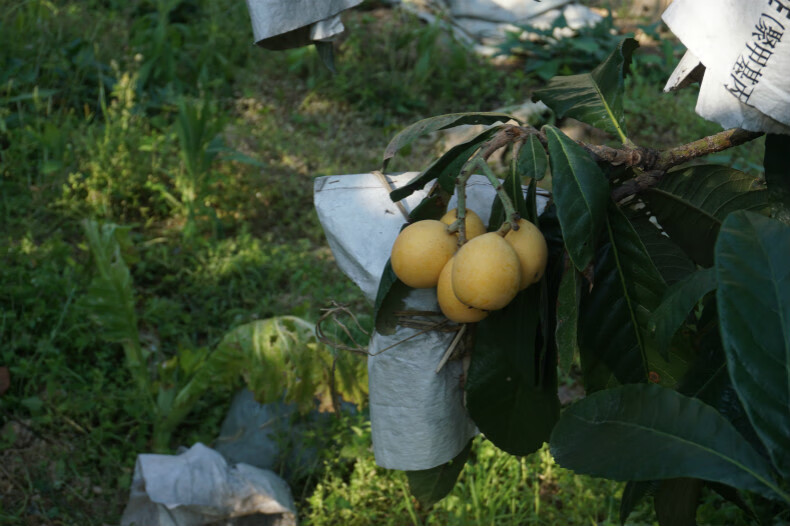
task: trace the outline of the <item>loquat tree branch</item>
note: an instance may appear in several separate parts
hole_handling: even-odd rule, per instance
[[[669,169],[697,158],[716,153],[744,144],[762,136],[763,132],[751,132],[736,127],[679,146],[664,150],[642,147],[626,146],[619,148],[602,145],[592,145],[577,141],[591,156],[595,161],[617,166],[634,167],[640,172],[635,178],[627,181],[612,191],[612,197],[617,201],[640,192],[658,183]],[[507,125],[488,142],[482,152],[485,160],[498,149],[512,143],[525,141],[530,135],[535,135],[546,148],[547,140],[543,132],[531,126],[523,126]]]

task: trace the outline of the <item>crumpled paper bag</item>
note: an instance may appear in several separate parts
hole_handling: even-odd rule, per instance
[[[255,44],[274,51],[304,46],[317,41],[331,41],[345,30],[339,15],[343,11],[360,4],[363,0],[325,0],[318,2],[314,0],[246,0],[252,24]]]
[[[705,69],[696,108],[698,114],[727,128],[737,127],[752,131],[790,134],[790,0],[675,0],[661,17],[689,50],[664,89],[670,90],[677,86],[701,64]]]
[[[432,331],[420,334],[417,329],[398,327],[391,336],[374,332],[370,341],[368,361],[371,423],[373,448],[377,464],[388,469],[407,470],[425,470],[446,463],[458,454],[478,431],[463,405],[463,390],[460,380],[464,372],[460,361],[450,361],[437,374],[435,370],[455,334]],[[405,215],[389,197],[390,190],[407,184],[418,172],[409,172],[400,175],[361,174],[321,177],[316,179],[314,187],[314,204],[339,268],[356,283],[371,302],[375,301],[381,274],[390,255],[392,245],[406,219]],[[487,224],[495,190],[483,176],[473,175],[467,187],[467,205]],[[406,299],[406,309],[439,311],[435,289],[414,290]],[[428,192],[425,188],[402,201],[407,213],[417,206]],[[540,196],[539,211],[545,206],[546,198]],[[456,207],[454,197],[447,208]]]
[[[229,465],[219,453],[198,442],[190,449],[179,455],[142,454],[137,457],[129,501],[121,519],[121,526],[194,526],[210,524],[221,520],[258,514],[282,516],[279,524],[283,526],[296,524],[295,506],[287,483],[273,472],[244,464]]]

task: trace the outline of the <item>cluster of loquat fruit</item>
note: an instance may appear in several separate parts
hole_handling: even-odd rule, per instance
[[[488,232],[479,215],[470,210],[466,211],[465,225],[467,241],[458,249],[458,232],[449,232],[448,227],[457,221],[457,208],[449,211],[439,220],[424,220],[413,223],[402,230],[393,245],[391,256],[391,265],[397,277],[411,288],[436,288],[439,305],[446,318],[458,323],[475,323],[486,317],[490,311],[502,309],[512,301],[519,292],[542,278],[547,262],[547,247],[545,239],[537,226],[524,219],[518,219],[518,229],[511,229],[504,236],[499,232]]]

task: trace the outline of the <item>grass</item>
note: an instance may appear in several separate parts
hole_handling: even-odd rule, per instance
[[[123,252],[133,280],[140,341],[154,353],[153,369],[194,348],[213,348],[227,331],[253,320],[288,314],[314,321],[331,299],[349,305],[369,325],[370,308],[354,285],[337,270],[312,206],[312,182],[317,175],[366,172],[378,168],[383,148],[394,133],[417,119],[441,113],[493,109],[525,99],[534,80],[519,69],[497,70],[434,28],[367,3],[346,18],[349,33],[337,48],[338,75],[331,77],[310,48],[274,53],[250,47],[249,21],[243,3],[176,0],[52,2],[33,0],[10,3],[0,14],[0,365],[10,369],[11,386],[0,398],[0,524],[116,524],[126,502],[136,454],[151,451],[152,416],[140,403],[120,345],[107,343],[89,315],[84,299],[95,272],[80,221],[90,218],[129,226],[130,243]],[[502,454],[481,438],[476,441],[473,457],[455,491],[430,514],[418,510],[406,491],[404,474],[377,469],[369,449],[369,425],[363,413],[334,423],[313,471],[290,478],[302,517],[309,524],[615,524],[619,484],[576,476],[554,465],[546,451],[521,460]],[[629,80],[631,127],[639,144],[668,145],[709,133],[692,112],[693,93],[661,99],[669,111],[652,111],[660,95],[651,80]],[[175,431],[168,447],[213,442],[234,391],[243,384],[239,380],[208,392]],[[424,168],[436,152],[432,143],[423,140],[393,162],[395,171]],[[730,159],[751,168],[759,154],[751,150]],[[645,509],[637,520],[651,520]]]

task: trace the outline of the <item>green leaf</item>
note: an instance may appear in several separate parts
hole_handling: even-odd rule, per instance
[[[677,478],[662,481],[654,497],[654,506],[660,526],[697,526],[696,517],[703,481],[692,478]]]
[[[529,219],[530,215],[522,184],[522,179],[516,171],[514,164],[511,164],[511,169],[503,184],[503,188],[521,217]],[[505,219],[504,207],[497,194],[492,203],[488,227],[489,231],[495,231],[501,226]]]
[[[438,179],[444,190],[452,194],[455,189],[455,181],[464,165],[480,146],[485,141],[495,134],[501,127],[497,126],[489,129],[472,139],[453,147],[430,165],[426,170],[415,177],[406,184],[390,193],[390,198],[394,203],[407,197],[416,191],[421,189],[432,180]]]
[[[479,124],[488,125],[517,119],[507,114],[486,112],[476,112],[472,113],[461,113],[442,115],[425,119],[411,125],[397,134],[386,147],[383,158],[383,169],[385,169],[390,160],[399,150],[408,145],[421,136],[440,130],[463,125],[474,125]]]
[[[718,494],[723,499],[734,504],[739,508],[756,524],[761,524],[761,523],[755,511],[750,505],[750,503],[746,502],[738,490],[729,486],[719,483],[709,482],[705,481],[705,486]]]
[[[516,170],[521,177],[532,178],[536,180],[541,180],[545,177],[548,166],[548,158],[545,150],[536,135],[530,135],[519,150]]]
[[[759,437],[765,445],[776,468],[785,477],[790,479],[790,227],[772,219],[748,212],[734,212],[724,222],[715,248],[716,274],[719,286],[717,297],[722,337],[732,383]]]
[[[790,503],[790,497],[781,490],[772,478],[770,466],[748,443],[723,416],[699,400],[682,395],[670,389],[650,384],[624,385],[595,393],[565,409],[551,436],[551,453],[559,464],[578,473],[618,480],[659,480],[683,477],[691,477],[718,482],[753,491],[770,498],[780,497]]]
[[[764,189],[759,189],[759,179],[729,167],[710,165],[699,165],[667,173],[658,185],[642,193],[642,197],[670,237],[699,265],[710,267],[713,263],[713,248],[721,223],[730,212],[742,209],[757,211],[768,210],[768,195]]]
[[[336,74],[337,72],[334,61],[334,46],[332,42],[320,41],[315,41],[314,44],[316,51],[321,60],[324,65],[331,73]]]
[[[661,229],[644,214],[628,214],[629,220],[642,241],[654,264],[667,284],[671,285],[691,274],[697,269],[696,265],[674,241],[665,235]]]
[[[552,109],[559,118],[571,117],[618,136],[623,143],[628,142],[623,107],[624,77],[628,70],[633,52],[639,45],[636,40],[629,38],[622,41],[609,57],[590,73],[555,77],[543,88],[535,91],[533,99],[542,101]]]
[[[446,213],[448,204],[452,196],[452,192],[448,192],[438,184],[433,187],[425,198],[421,201],[419,205],[412,210],[409,215],[409,223],[429,219],[440,219]]]
[[[527,192],[525,197],[526,201],[526,209],[524,218],[539,227],[539,217],[537,209],[537,181],[533,178],[528,185]]]
[[[635,508],[643,498],[654,493],[658,483],[651,481],[628,481],[624,489],[621,500],[619,517],[622,525],[625,525],[628,518]]]
[[[123,344],[126,362],[140,391],[148,394],[149,384],[149,373],[147,367],[147,359],[150,352],[140,345],[136,308],[136,300],[131,275],[123,256],[123,248],[128,246],[127,228],[123,228],[113,224],[100,225],[92,220],[84,220],[82,224],[97,270],[97,275],[93,278],[81,303],[99,327],[101,337],[107,341]]]
[[[786,224],[790,224],[790,168],[787,161],[787,153],[790,149],[790,136],[769,134],[766,136],[764,161],[765,179],[767,184],[772,211],[772,216]]]
[[[716,277],[713,269],[701,269],[668,289],[660,305],[652,314],[649,323],[649,329],[658,346],[658,350],[665,356],[668,349],[676,332],[692,310],[705,295],[716,288]]]
[[[241,374],[258,401],[262,403],[278,400],[297,404],[303,412],[314,408],[316,399],[331,400],[332,368],[336,369],[335,386],[338,394],[348,401],[360,404],[366,396],[366,366],[364,361],[356,359],[349,353],[341,352],[336,355],[336,362],[333,367],[333,354],[316,339],[313,323],[294,316],[280,316],[252,322],[237,327],[225,334],[215,350],[211,353],[186,386],[178,394],[174,403],[180,407],[190,407],[208,387],[221,385]]]
[[[600,169],[585,150],[557,128],[550,126],[543,126],[548,142],[552,174],[552,184],[557,211],[567,249],[571,259],[578,270],[583,271],[592,260],[598,235],[605,221],[607,204],[610,200],[608,182]]]
[[[416,471],[406,471],[409,487],[412,494],[420,503],[423,509],[428,509],[441,500],[451,492],[469,456],[472,444],[471,439],[463,450],[450,461],[434,468]]]
[[[574,357],[578,352],[578,327],[579,305],[581,295],[582,277],[573,267],[566,269],[560,284],[557,300],[557,314],[556,341],[559,358],[559,368],[563,371],[569,371]]]
[[[398,279],[393,270],[389,258],[384,269],[380,280],[374,307],[374,316],[376,331],[385,335],[390,335],[395,332],[397,320],[393,314],[394,311],[403,310],[405,307],[405,298],[413,289]]]
[[[529,287],[518,295],[505,309],[491,313],[487,318],[478,323],[474,349],[466,381],[467,407],[471,417],[482,433],[498,447],[513,455],[526,455],[537,450],[546,442],[559,415],[560,406],[557,391],[556,355],[553,349],[545,349],[546,355],[541,359],[543,349],[535,343],[544,341],[538,335],[540,291],[538,287]]]
[[[667,386],[674,386],[686,372],[688,364],[680,355],[668,361],[662,358],[648,335],[648,322],[651,315],[659,305],[666,288],[665,284],[632,226],[619,209],[611,204],[606,228],[609,240],[599,251],[594,272],[594,284],[590,293],[583,296],[579,321],[579,347],[586,389],[590,392],[623,383],[643,382],[652,377]]]

